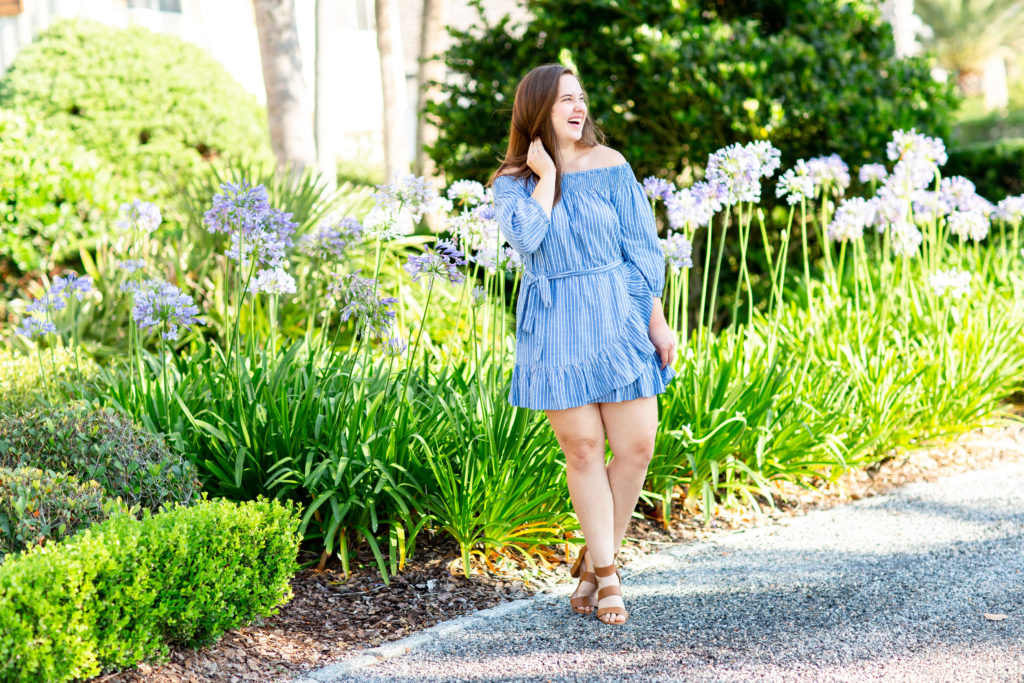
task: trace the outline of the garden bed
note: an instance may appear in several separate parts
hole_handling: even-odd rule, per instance
[[[157,666],[145,664],[134,670],[98,677],[94,681],[125,683],[143,681],[158,683],[189,681],[274,681],[327,665],[353,649],[373,647],[456,616],[526,596],[553,584],[571,581],[566,563],[531,578],[524,574],[503,576],[475,573],[471,579],[448,573],[449,564],[459,556],[458,547],[442,534],[430,539],[425,535],[412,563],[385,588],[369,555],[353,563],[353,574],[347,582],[339,566],[330,566],[323,573],[305,569],[291,580],[295,598],[276,615],[259,624],[229,632],[216,644],[199,652],[182,648],[172,649],[170,662]],[[1004,462],[1024,460],[1024,424],[1014,421],[974,430],[948,444],[931,446],[890,457],[871,467],[846,473],[838,482],[814,491],[788,487],[776,510],[758,514],[748,509],[718,509],[708,527],[697,516],[680,511],[667,531],[651,519],[635,520],[628,534],[630,541],[620,554],[624,562],[668,544],[691,541],[734,530],[773,523],[784,518],[883,493],[914,481],[927,481]]]

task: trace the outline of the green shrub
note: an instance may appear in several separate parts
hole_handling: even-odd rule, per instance
[[[94,676],[105,670],[124,668],[143,660],[165,658],[169,644],[199,645],[212,642],[226,631],[272,613],[292,596],[289,580],[296,570],[298,511],[277,502],[262,500],[238,504],[217,500],[190,507],[177,507],[139,520],[119,514],[65,542],[36,549],[0,564],[0,681],[63,681]]]
[[[38,357],[0,348],[0,415],[9,416],[45,405],[44,386],[49,386],[60,398],[66,395],[64,388],[78,380],[75,355],[65,347],[54,347],[52,354],[48,349],[44,354],[41,369]],[[96,375],[99,369],[94,360],[80,351],[77,366],[84,380],[88,381]]]
[[[513,26],[508,17],[490,26],[482,15],[477,28],[452,32],[453,44],[444,58],[455,78],[441,87],[447,98],[426,109],[441,135],[430,153],[444,172],[454,177],[484,180],[505,150],[515,86],[530,68],[546,62],[572,61],[588,88],[592,115],[641,176],[652,174],[672,176],[694,166],[702,167],[711,151],[740,140],[769,139],[783,151],[786,165],[797,158],[836,152],[855,166],[884,147],[893,129],[915,127],[941,137],[948,132],[948,113],[954,99],[951,86],[934,82],[926,59],[895,59],[890,27],[881,20],[876,6],[861,1],[811,0],[782,26],[763,25],[749,15],[723,18],[692,3],[604,0],[584,4],[575,0],[527,0],[533,19],[523,27]]]
[[[72,473],[80,479],[96,479],[109,496],[122,498],[130,507],[136,505],[155,511],[166,502],[190,503],[196,497],[199,485],[194,466],[179,455],[171,453],[162,440],[134,424],[130,417],[106,408],[96,408],[84,402],[50,408],[43,408],[19,415],[0,417],[0,467],[31,466]]]
[[[71,536],[80,529],[106,519],[113,509],[113,504],[106,497],[102,488],[94,481],[82,482],[70,474],[43,470],[32,467],[21,467],[14,469],[0,466],[0,557]]]
[[[110,169],[108,164],[75,142],[67,130],[50,130],[41,123],[0,107],[0,210],[0,271],[5,264],[23,272],[52,268],[53,264],[75,250],[81,241],[92,239],[107,226],[107,217],[115,206],[109,185]]]
[[[998,201],[1007,196],[1024,193],[1024,137],[993,142],[983,143],[957,148],[950,151],[948,161],[944,168],[944,174],[953,175],[961,175],[973,181],[979,194],[993,201]]]
[[[223,156],[266,157],[270,155],[265,111],[208,52],[188,42],[139,27],[116,28],[85,20],[62,20],[39,33],[34,43],[21,50],[0,86],[0,105],[34,117],[42,117],[48,126],[69,131],[77,141],[113,164],[117,182],[116,193],[120,200],[129,201],[136,196],[167,205],[179,176],[190,174],[208,160]]]

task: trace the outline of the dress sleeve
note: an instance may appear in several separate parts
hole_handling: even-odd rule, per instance
[[[627,170],[620,181],[612,187],[611,198],[620,222],[620,242],[623,258],[637,266],[645,281],[653,297],[662,297],[665,281],[665,257],[658,235],[653,211],[639,183],[635,178],[631,170]]]
[[[550,219],[541,205],[533,197],[528,194],[524,183],[510,176],[501,176],[494,180],[493,188],[495,197],[496,218],[501,232],[514,249],[522,255],[530,254],[537,250],[545,237],[550,226]]]

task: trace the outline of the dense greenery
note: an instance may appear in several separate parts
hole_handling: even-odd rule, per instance
[[[768,26],[733,8],[727,17],[715,14],[709,3],[623,2],[616,0],[583,3],[572,0],[527,0],[534,19],[524,26],[514,26],[508,16],[491,26],[482,17],[477,28],[451,31],[455,42],[445,57],[455,84],[442,86],[447,99],[427,108],[441,135],[430,154],[450,177],[485,180],[505,150],[515,85],[530,68],[546,62],[568,61],[576,67],[589,91],[591,115],[640,175],[657,174],[672,177],[703,164],[709,152],[738,140],[769,139],[783,150],[785,163],[833,151],[853,163],[860,163],[883,144],[893,128],[914,128],[946,136],[953,97],[951,87],[934,82],[925,59],[895,60],[890,28],[881,22],[875,3],[820,0],[804,3],[782,23],[779,11],[768,12]]]
[[[0,105],[46,124],[48,128],[65,132],[113,166],[115,195],[124,202],[138,196],[165,202],[174,196],[178,180],[192,174],[206,162],[222,157],[266,158],[270,155],[265,111],[210,54],[189,42],[139,27],[116,28],[85,20],[60,20],[39,33],[33,43],[22,49],[0,84]]]
[[[1007,195],[1024,193],[1024,138],[1013,138],[989,142],[979,143],[958,148],[950,152],[948,166],[951,172],[973,179],[980,194],[987,197],[996,198]]]
[[[110,212],[115,206],[109,181],[111,172],[108,164],[76,142],[72,132],[58,127],[51,130],[34,116],[25,116],[0,107],[0,264],[0,274],[13,269],[24,272],[40,270],[76,251],[80,243],[87,243],[108,229]]]
[[[91,380],[100,368],[90,357],[72,353],[64,345],[47,349],[47,362],[43,364],[37,362],[36,358],[5,348],[0,348],[0,415],[9,416],[44,406],[48,399],[44,388],[50,386],[63,388],[60,395],[74,395],[74,390],[68,387],[72,384]]]
[[[82,480],[96,480],[109,497],[119,497],[130,506],[139,506],[155,511],[168,502],[190,503],[199,493],[194,466],[180,455],[169,452],[161,438],[139,428],[130,418],[109,409],[98,409],[84,403],[74,403],[0,418],[0,466],[9,467],[29,466],[70,473]]]
[[[143,660],[166,658],[169,644],[201,645],[215,641],[223,632],[276,612],[276,607],[291,598],[289,580],[296,570],[298,514],[292,507],[268,500],[238,504],[214,500],[191,507],[176,507],[140,520],[120,513],[67,541],[38,548],[0,564],[0,681],[65,681],[92,677],[103,671],[130,667]]]
[[[0,467],[0,562],[7,555],[33,547],[57,542],[93,524],[104,520],[120,506],[110,500],[97,482],[80,480],[72,474],[43,470],[33,467]]]

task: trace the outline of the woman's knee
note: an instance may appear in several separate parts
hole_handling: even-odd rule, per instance
[[[605,446],[603,439],[588,435],[574,435],[564,439],[561,445],[569,468],[577,471],[604,465]]]

